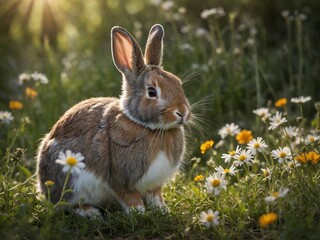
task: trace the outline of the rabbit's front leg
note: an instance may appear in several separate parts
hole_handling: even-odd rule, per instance
[[[167,209],[165,205],[163,196],[162,195],[162,187],[158,187],[152,190],[153,191],[148,191],[144,196],[144,198],[146,202],[146,204],[152,207],[158,208],[159,209],[163,212],[167,212]]]
[[[91,205],[82,205],[84,206],[79,206],[74,209],[74,213],[82,217],[89,217],[91,219],[102,219],[102,215],[99,209]]]
[[[120,192],[122,193],[117,193],[119,202],[122,206],[127,214],[129,214],[132,210],[136,210],[140,213],[143,213],[145,210],[144,204],[140,193],[136,192]]]

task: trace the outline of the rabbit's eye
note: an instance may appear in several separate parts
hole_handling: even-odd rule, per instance
[[[148,87],[147,92],[148,90],[148,97],[151,98],[157,98],[157,90],[153,87]]]

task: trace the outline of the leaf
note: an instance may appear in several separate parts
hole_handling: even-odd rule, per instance
[[[19,169],[21,173],[22,173],[28,178],[32,176],[31,172],[25,167],[24,166],[20,166],[20,169]]]

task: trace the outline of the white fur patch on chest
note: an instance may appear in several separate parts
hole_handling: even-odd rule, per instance
[[[173,166],[166,155],[163,151],[160,151],[153,162],[151,164],[148,170],[145,174],[139,181],[136,186],[137,190],[141,193],[144,193],[157,187],[161,186],[166,182],[175,174],[179,167],[179,164]]]
[[[79,176],[73,179],[73,183],[74,197],[68,202],[72,205],[77,204],[81,201],[84,203],[86,203],[98,205],[103,202],[107,200],[113,199],[115,197],[115,193],[113,191],[106,182],[101,179],[103,178],[98,177],[94,174],[88,171],[84,170],[79,175]]]

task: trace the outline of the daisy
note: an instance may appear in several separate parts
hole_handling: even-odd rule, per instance
[[[218,134],[220,135],[222,139],[226,138],[228,136],[234,136],[240,132],[240,130],[239,126],[233,123],[229,124],[227,124],[219,130]]]
[[[182,50],[190,51],[190,52],[194,51],[194,48],[192,47],[193,46],[188,43],[185,43],[179,46],[181,47],[178,47]]]
[[[282,11],[281,12],[281,16],[285,18],[289,17],[290,14],[289,10],[284,10]]]
[[[272,173],[271,169],[267,167],[267,168],[264,169],[264,168],[261,169],[265,178],[266,179],[270,180],[271,178]]]
[[[207,19],[211,16],[213,15],[214,16],[218,18],[221,17],[225,16],[225,13],[223,8],[221,7],[217,7],[219,8],[205,9],[203,10],[200,15],[202,19]]]
[[[2,123],[9,124],[12,120],[13,122],[14,117],[13,117],[11,112],[5,111],[0,111],[0,123]]]
[[[81,170],[85,168],[85,163],[81,162],[84,160],[84,156],[80,153],[78,153],[74,154],[72,151],[68,150],[67,149],[65,153],[61,151],[59,153],[58,160],[57,158],[56,163],[63,165],[62,171],[65,172],[69,172],[78,174],[82,171]]]
[[[220,166],[218,167],[216,167],[215,170],[220,173],[228,175],[232,175],[234,176],[238,170],[235,170],[237,169],[233,166],[232,166],[229,168],[224,168]]]
[[[277,111],[274,115],[269,118],[270,122],[270,125],[268,129],[270,130],[274,130],[275,129],[282,124],[286,122],[287,122],[286,118],[282,118],[282,113]]]
[[[199,27],[195,30],[195,36],[200,37],[207,36],[208,35],[208,31],[206,29]]]
[[[160,0],[152,0],[150,1],[152,5],[157,6],[158,6],[163,2]]]
[[[292,142],[292,145],[295,146],[296,145],[305,144],[305,138],[297,136],[297,138],[296,136],[294,142]]]
[[[288,136],[290,139],[297,136],[298,135],[298,131],[297,127],[293,126],[289,126],[287,127],[286,127],[283,129],[284,135]]]
[[[253,137],[252,134],[252,132],[248,130],[243,130],[239,132],[236,136],[236,140],[237,140],[239,144],[245,144],[251,141]]]
[[[19,85],[22,85],[25,81],[29,81],[30,79],[30,75],[27,73],[21,73],[18,77],[19,80],[18,81]]]
[[[290,171],[295,168],[302,166],[301,165],[298,161],[294,160],[292,160],[288,162],[287,165],[286,170]]]
[[[285,159],[286,160],[290,160],[292,157],[292,155],[289,147],[283,147],[285,148],[279,147],[280,148],[276,150],[272,150],[271,154],[274,159],[278,159],[278,160],[279,163],[283,163]]]
[[[219,225],[219,212],[217,211],[213,212],[210,208],[207,212],[201,212],[200,217],[200,222],[206,226],[208,229],[211,226],[215,226]]]
[[[319,136],[310,134],[308,134],[306,138],[306,144],[315,143],[318,139],[319,141]]]
[[[305,96],[301,96],[297,98],[291,98],[290,102],[291,101],[293,103],[302,104],[307,102],[311,100],[311,97],[310,96],[304,97]]]
[[[214,168],[216,165],[216,163],[214,159],[212,158],[214,157],[211,157],[207,160],[206,165],[209,167]]]
[[[168,11],[173,8],[174,4],[174,2],[172,1],[166,1],[162,3],[161,6],[163,9],[163,10]]]
[[[266,199],[263,199],[267,202],[273,202],[278,199],[281,198],[283,198],[288,194],[289,190],[290,189],[286,188],[284,189],[280,189],[279,191],[273,192],[272,192],[270,196],[264,198]]]
[[[222,154],[221,158],[224,159],[225,163],[227,163],[232,159],[234,159],[234,156],[239,153],[241,149],[240,148],[238,145],[236,148],[236,150],[229,151],[228,154]]]
[[[234,160],[235,158],[234,164],[236,167],[239,166],[243,165],[243,163],[247,163],[247,164],[252,162],[253,156],[250,150],[246,150],[244,149],[240,151],[240,152],[235,155]]]
[[[261,118],[261,120],[265,122],[271,115],[269,112],[269,109],[267,108],[258,108],[260,109],[253,110],[253,113],[257,115]]]
[[[254,155],[258,152],[262,152],[266,147],[267,149],[267,144],[264,142],[266,141],[261,138],[263,137],[258,137],[255,139],[251,140],[248,144],[247,149],[249,149],[252,153]]]
[[[270,212],[269,213],[262,215],[259,219],[259,223],[260,227],[264,228],[273,223],[277,220],[278,216],[276,213]]]
[[[41,73],[35,72],[30,75],[33,80],[37,82],[39,81],[42,84],[48,84],[49,82],[48,78],[43,74]]]
[[[227,181],[224,179],[225,175],[226,174],[219,172],[217,172],[213,174],[206,178],[206,184],[205,182],[206,191],[209,193],[214,193],[214,195],[219,195],[221,189],[226,189]]]

